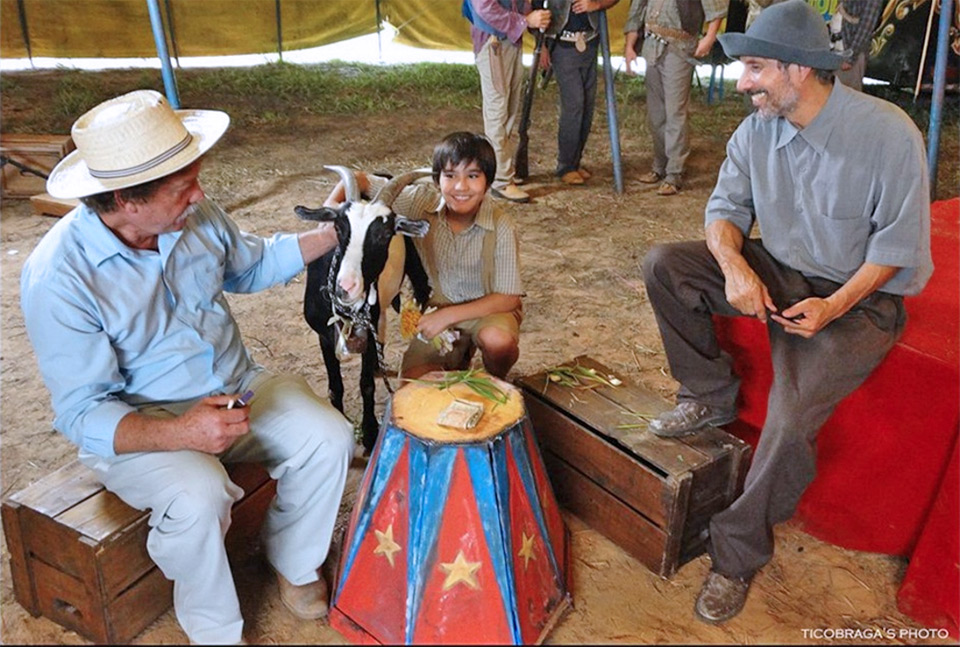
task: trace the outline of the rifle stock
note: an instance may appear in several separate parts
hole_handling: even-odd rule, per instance
[[[524,94],[520,122],[518,126],[518,143],[514,161],[515,177],[525,179],[529,177],[529,164],[528,151],[529,141],[528,132],[534,92],[537,82],[537,74],[544,38],[544,33],[537,33],[531,69],[527,81]]]

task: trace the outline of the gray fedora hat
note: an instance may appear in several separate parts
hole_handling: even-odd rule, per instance
[[[719,40],[727,56],[734,58],[749,56],[779,60],[785,63],[795,63],[815,69],[837,70],[847,58],[831,50],[828,28],[823,17],[803,0],[786,0],[765,8],[745,33],[726,33],[719,36]]]

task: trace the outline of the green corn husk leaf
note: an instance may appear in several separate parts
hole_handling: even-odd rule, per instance
[[[606,377],[594,369],[578,365],[572,366],[557,366],[546,370],[546,377],[547,383],[552,382],[561,386],[584,389],[595,388],[602,386],[616,387],[621,384],[620,380],[612,376]]]
[[[651,420],[655,419],[657,416],[653,414],[644,413],[628,410],[621,413],[638,420],[638,422],[624,423],[617,425],[615,428],[619,430],[646,429]]]
[[[482,397],[496,403],[494,408],[501,404],[506,404],[510,396],[498,386],[491,378],[479,376],[479,369],[470,369],[468,370],[447,372],[441,380],[435,381],[417,379],[404,380],[435,387],[439,390],[448,389],[456,384],[463,384]]]

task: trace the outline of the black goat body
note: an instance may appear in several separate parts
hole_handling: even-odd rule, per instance
[[[361,426],[363,444],[366,451],[371,452],[379,430],[375,412],[375,374],[378,368],[382,371],[382,340],[378,340],[377,329],[382,305],[377,283],[386,266],[391,242],[396,235],[404,236],[404,275],[410,278],[414,297],[421,309],[425,307],[431,292],[427,276],[411,237],[424,237],[429,227],[428,221],[407,219],[394,213],[390,206],[400,189],[419,174],[406,174],[394,179],[370,202],[363,201],[356,190],[352,173],[342,167],[327,167],[340,173],[346,187],[347,201],[337,208],[323,207],[316,210],[297,205],[295,212],[301,219],[332,222],[339,238],[338,246],[308,265],[304,302],[304,316],[309,326],[317,333],[328,377],[328,392],[331,403],[342,412],[344,389],[339,358],[346,353],[361,353],[360,388],[363,406]]]

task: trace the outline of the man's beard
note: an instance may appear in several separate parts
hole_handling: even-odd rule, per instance
[[[761,105],[753,104],[761,118],[769,120],[792,113],[796,108],[799,101],[799,92],[785,81],[777,93],[773,95],[768,89],[750,93],[751,97],[757,94],[765,93],[765,99]]]

